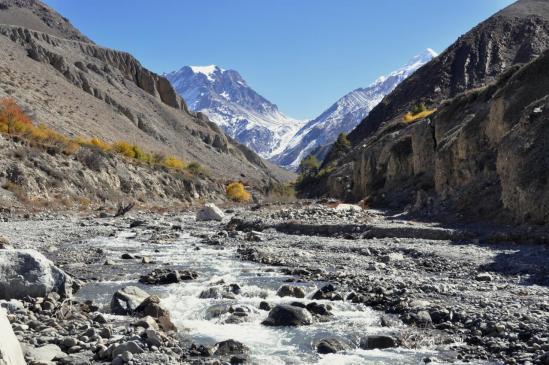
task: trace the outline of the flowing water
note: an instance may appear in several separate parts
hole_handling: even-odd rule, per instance
[[[401,348],[386,350],[360,350],[357,345],[360,337],[372,334],[389,334],[398,332],[398,328],[389,329],[380,325],[380,314],[364,306],[343,302],[329,302],[333,307],[333,316],[329,322],[317,323],[309,326],[291,327],[268,327],[261,324],[269,312],[258,309],[260,302],[264,300],[272,304],[299,301],[308,303],[313,292],[325,283],[302,284],[307,294],[305,299],[276,297],[276,290],[290,277],[282,275],[279,269],[260,264],[240,261],[236,255],[236,250],[230,248],[222,249],[200,243],[199,238],[184,234],[175,244],[165,245],[146,244],[135,240],[129,231],[116,237],[91,240],[90,244],[104,248],[108,253],[108,257],[119,257],[124,252],[133,252],[154,257],[155,261],[171,268],[196,270],[200,276],[195,280],[162,286],[146,286],[135,284],[136,273],[142,274],[151,269],[145,265],[134,264],[132,269],[114,280],[104,281],[86,285],[79,294],[82,299],[92,299],[96,302],[107,306],[115,290],[126,285],[138,285],[148,292],[158,294],[162,299],[163,305],[170,310],[173,321],[182,333],[189,333],[195,343],[211,344],[228,339],[239,341],[250,347],[252,364],[421,364],[423,357],[434,354],[429,351],[414,351]],[[318,340],[329,337],[341,337],[354,344],[355,349],[336,354],[318,355],[314,346]],[[241,292],[234,300],[220,299],[200,299],[199,295],[204,289],[221,284],[239,284]],[[243,307],[249,314],[245,322],[237,324],[225,323],[230,312],[211,319],[208,309],[215,305],[219,308],[222,304]]]

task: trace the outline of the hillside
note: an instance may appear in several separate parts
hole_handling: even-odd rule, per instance
[[[0,0],[0,44],[0,98],[10,97],[14,99],[30,113],[35,123],[42,123],[67,136],[97,137],[107,142],[123,140],[138,145],[146,151],[168,155],[174,155],[188,162],[197,162],[210,172],[212,177],[220,181],[243,179],[253,185],[260,186],[290,177],[286,172],[267,164],[251,151],[226,137],[219,128],[204,115],[190,112],[185,103],[177,94],[167,79],[146,69],[131,54],[98,46],[76,30],[66,19],[38,1],[28,0]]]
[[[369,136],[383,123],[408,110],[414,103],[423,102],[433,106],[464,91],[483,86],[493,81],[503,72],[514,64],[529,62],[541,54],[549,45],[549,3],[544,0],[520,0],[486,20],[461,37],[436,58],[427,64],[402,83],[375,108],[371,112],[349,136],[351,141],[356,145]]]
[[[172,72],[166,75],[178,93],[187,101],[190,110],[203,113],[224,130],[226,134],[250,148],[264,158],[269,159],[286,148],[287,144],[301,126],[303,122],[288,117],[279,111],[277,106],[266,99],[251,88],[236,70],[225,70],[214,65],[210,66],[185,66],[178,71]]]
[[[529,132],[528,127],[522,124],[532,113],[531,105],[544,97],[543,76],[540,71],[539,80],[529,71],[543,64],[546,56],[530,64],[514,77],[517,67],[537,58],[549,45],[549,3],[542,1],[522,0],[496,14],[460,38],[438,57],[427,64],[402,83],[375,108],[350,135],[355,146],[352,151],[337,161],[324,161],[332,166],[328,177],[324,177],[316,192],[353,200],[368,199],[372,204],[399,209],[410,209],[435,214],[447,211],[466,213],[462,218],[467,219],[477,218],[510,221],[517,223],[546,223],[546,196],[531,185],[526,192],[516,185],[523,166],[543,166],[544,162],[537,154],[523,155],[521,164],[513,174],[504,166],[520,156],[503,158],[504,151],[519,147],[526,134],[536,131],[543,134],[543,121]],[[410,123],[403,122],[403,114],[420,101],[439,110],[426,119]],[[540,177],[520,181],[528,185],[536,181],[542,186],[546,175],[544,171]],[[538,140],[531,139],[531,149],[544,149]],[[526,196],[538,199],[538,208],[524,200]],[[530,75],[529,79],[517,75]],[[510,144],[514,137],[516,145]]]

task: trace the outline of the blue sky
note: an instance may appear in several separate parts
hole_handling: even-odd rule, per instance
[[[216,64],[223,68],[237,69],[256,91],[278,105],[280,110],[295,118],[314,118],[344,94],[356,88],[366,86],[378,77],[395,69],[406,63],[408,59],[428,47],[440,52],[464,33],[484,19],[513,2],[511,0],[210,0],[45,0],[48,4],[67,17],[84,33],[101,45],[130,52],[147,67],[159,73],[175,70],[184,65],[203,65]]]

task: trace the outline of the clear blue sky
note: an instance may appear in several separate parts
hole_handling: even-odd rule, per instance
[[[358,87],[366,86],[379,76],[400,67],[410,58],[428,47],[440,52],[454,42],[456,38],[495,12],[512,3],[512,0],[156,0],[45,0],[48,4],[67,17],[84,33],[100,45],[131,52],[147,67],[158,73],[168,72],[186,65],[203,65],[214,64],[239,71],[253,88],[278,106],[284,113],[297,118],[314,118],[344,94]]]

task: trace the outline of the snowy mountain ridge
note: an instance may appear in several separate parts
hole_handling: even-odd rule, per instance
[[[320,147],[333,143],[341,132],[348,133],[358,125],[379,102],[401,82],[430,60],[437,56],[436,52],[429,48],[414,57],[405,65],[386,76],[381,76],[366,88],[359,88],[345,95],[319,116],[305,124],[288,143],[284,151],[272,157],[272,161],[286,168],[296,170],[303,158],[312,153]]]

